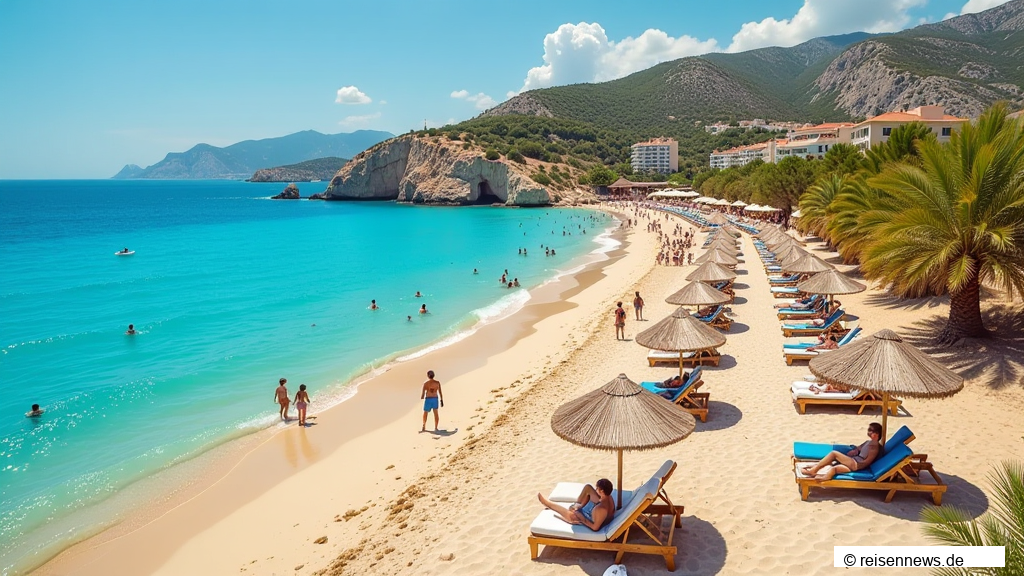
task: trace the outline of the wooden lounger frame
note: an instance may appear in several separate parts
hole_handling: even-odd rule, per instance
[[[684,366],[688,365],[693,366],[701,366],[705,365],[718,366],[722,355],[715,350],[713,354],[706,350],[697,353],[694,357],[684,358],[682,362]],[[657,358],[647,357],[650,367],[654,367],[657,363],[670,364],[679,367],[679,358]]]
[[[604,542],[585,541],[547,536],[539,536],[531,534],[528,538],[532,561],[539,557],[539,545],[586,550],[602,550],[616,552],[614,563],[619,564],[625,553],[633,553],[657,555],[664,557],[668,571],[674,571],[677,547],[672,544],[675,529],[682,526],[681,519],[684,507],[673,504],[664,489],[665,484],[678,465],[674,464],[668,473],[662,478],[656,495],[647,498],[619,529]],[[640,544],[628,542],[630,531],[635,528],[645,534],[656,544]],[[662,529],[664,516],[669,516],[673,519],[667,532]],[[657,500],[661,500],[665,504],[653,504]]]
[[[806,336],[815,336],[833,331],[838,328],[842,328],[841,323],[846,316],[845,312],[842,317],[838,318],[835,322],[821,326],[808,328],[789,328],[784,325],[782,327],[783,337]],[[835,312],[834,310],[830,315]]]
[[[809,478],[801,477],[794,461],[794,473],[801,492],[802,501],[808,500],[810,488],[845,488],[887,491],[884,502],[891,502],[896,493],[901,491],[930,493],[935,506],[940,506],[943,494],[948,487],[934,470],[932,463],[927,462],[927,454],[914,454],[904,459],[876,481],[836,480],[820,481]],[[920,478],[921,472],[928,472],[935,483],[923,483]]]
[[[818,398],[794,398],[794,402],[797,406],[800,414],[805,414],[808,405],[825,405],[845,407],[846,406],[855,406],[859,407],[857,414],[862,414],[867,407],[877,407],[883,409],[883,399],[881,395],[869,392],[863,392],[852,399]],[[889,397],[890,415],[897,416],[900,408],[902,407],[902,400],[897,398]]]

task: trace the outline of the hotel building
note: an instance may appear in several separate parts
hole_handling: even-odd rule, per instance
[[[665,174],[678,172],[678,144],[676,140],[668,138],[657,138],[632,145],[631,164],[633,172],[657,172]]]
[[[943,106],[922,106],[903,112],[891,112],[879,115],[853,126],[850,143],[865,151],[876,145],[886,141],[894,128],[913,122],[920,122],[928,126],[935,135],[939,142],[948,142],[953,130],[958,129],[969,120],[945,114]]]

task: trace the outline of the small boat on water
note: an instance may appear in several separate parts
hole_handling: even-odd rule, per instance
[[[135,250],[128,250],[126,249],[121,251],[115,252],[116,257],[117,256],[130,256],[135,254]]]

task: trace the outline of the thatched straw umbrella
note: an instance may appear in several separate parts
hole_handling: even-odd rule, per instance
[[[694,317],[686,310],[681,307],[670,315],[653,326],[637,334],[635,338],[636,342],[650,349],[680,353],[679,364],[681,378],[683,374],[683,363],[682,352],[699,352],[718,348],[726,343],[726,338],[720,332]]]
[[[697,281],[692,281],[683,288],[666,298],[667,303],[679,306],[696,306],[724,304],[732,300],[732,297],[716,289],[705,283]]]
[[[742,234],[740,230],[730,223],[730,224],[723,225],[720,229],[736,238],[740,237]]]
[[[721,251],[732,256],[736,256],[740,253],[739,249],[733,243],[715,240],[711,243],[701,247],[705,250],[716,250]]]
[[[777,262],[784,267],[797,261],[811,254],[799,246],[793,246],[780,257],[777,256]]]
[[[729,222],[727,218],[721,213],[716,211],[706,218],[706,221],[711,224],[719,225],[723,225]]]
[[[834,295],[854,294],[866,290],[866,286],[849,278],[834,268],[817,274],[797,285],[799,291],[811,294],[823,294],[829,296],[830,303],[829,310],[831,306]]]
[[[786,264],[782,266],[783,271],[798,274],[815,274],[835,269],[832,265],[822,260],[818,257],[812,254],[808,254],[790,263]]]
[[[712,262],[725,266],[736,266],[740,260],[729,254],[725,250],[713,249],[705,253],[696,259],[695,262],[699,263]]]
[[[781,233],[778,236],[766,241],[766,245],[773,251],[776,251],[788,245],[801,245],[801,243],[787,234]]]
[[[694,280],[704,282],[718,282],[735,279],[738,275],[733,271],[729,270],[714,262],[705,262],[689,274],[685,279],[692,281]]]
[[[869,337],[848,344],[827,354],[819,355],[810,361],[810,371],[821,381],[845,389],[856,389],[883,394],[882,444],[886,438],[889,396],[931,398],[951,396],[963,388],[964,379],[910,344],[906,343],[892,330],[884,329]]]
[[[692,415],[679,406],[643,389],[621,373],[617,378],[600,388],[568,402],[559,407],[552,416],[551,425],[553,432],[564,440],[579,446],[603,450],[613,450],[618,452],[618,472],[617,481],[618,497],[617,508],[622,507],[622,463],[624,450],[649,450],[669,445],[684,439],[692,433],[695,427],[695,421]]]

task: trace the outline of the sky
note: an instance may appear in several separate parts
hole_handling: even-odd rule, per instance
[[[330,134],[370,128],[396,133],[466,120],[524,90],[574,83],[612,80],[669,60],[716,51],[736,52],[767,46],[791,46],[815,37],[859,31],[890,32],[996,6],[1007,0],[732,0],[726,3],[701,0],[654,1],[643,5],[599,0],[490,2],[445,0],[338,1],[178,0],[172,2],[45,0],[0,0],[0,179],[108,178],[127,164],[150,165],[202,142],[222,147],[243,140],[280,136],[308,129]]]

